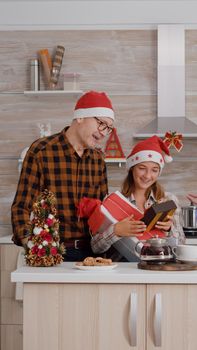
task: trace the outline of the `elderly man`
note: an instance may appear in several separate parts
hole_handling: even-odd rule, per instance
[[[39,194],[45,189],[52,191],[57,198],[57,211],[60,222],[60,232],[61,240],[65,243],[66,251],[65,261],[75,261],[83,259],[87,256],[92,254],[90,243],[90,237],[86,218],[78,220],[77,215],[76,206],[82,197],[88,197],[103,200],[108,191],[107,183],[106,168],[102,152],[95,147],[102,142],[105,136],[111,133],[113,129],[114,117],[114,111],[110,100],[104,92],[89,91],[80,97],[75,107],[73,120],[70,126],[65,128],[60,133],[47,137],[42,138],[34,142],[30,147],[24,160],[17,190],[12,206],[13,242],[18,245],[26,245],[28,238],[28,232],[26,225],[29,219],[33,204]]]

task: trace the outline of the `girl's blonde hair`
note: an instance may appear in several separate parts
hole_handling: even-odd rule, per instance
[[[133,192],[135,188],[135,187],[133,176],[133,172],[132,171],[133,167],[131,167],[126,177],[123,182],[121,191],[124,196],[128,198],[129,197],[130,197]],[[164,190],[157,180],[154,184],[153,184],[147,189],[145,195],[147,200],[152,190],[154,196],[156,200],[157,201],[163,198],[164,198]]]

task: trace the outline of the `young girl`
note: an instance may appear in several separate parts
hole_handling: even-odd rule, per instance
[[[144,212],[148,208],[155,203],[169,200],[173,200],[176,204],[177,208],[173,216],[168,218],[166,222],[157,221],[155,228],[164,231],[169,236],[174,237],[173,244],[183,243],[185,242],[185,238],[182,226],[181,208],[180,207],[176,196],[169,192],[165,192],[157,180],[165,163],[172,160],[169,153],[169,150],[163,141],[158,136],[153,136],[140,142],[135,145],[127,159],[127,163],[128,173],[122,185],[122,194],[133,204],[139,209]],[[91,244],[94,253],[99,253],[106,252],[112,245],[123,237],[127,236],[131,237],[133,236],[137,237],[146,230],[146,226],[143,221],[137,220],[137,221],[131,216],[115,224],[111,225],[103,233],[98,233],[92,237]]]

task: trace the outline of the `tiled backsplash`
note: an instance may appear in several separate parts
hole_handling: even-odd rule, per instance
[[[60,43],[66,47],[62,70],[62,73],[73,72],[79,72],[81,89],[85,91],[92,89],[107,92],[111,99],[115,110],[117,131],[124,153],[128,155],[132,146],[138,140],[133,140],[132,135],[156,116],[156,79],[157,41],[155,30],[120,30],[76,31],[32,31],[0,32],[0,154],[0,236],[11,233],[10,216],[10,208],[16,189],[18,178],[18,159],[23,149],[28,146],[36,139],[40,137],[39,123],[50,124],[52,133],[59,131],[72,120],[73,110],[77,97],[73,95],[28,97],[23,95],[23,91],[30,89],[30,59],[35,58],[38,50],[46,47],[52,55],[56,46]],[[161,183],[165,185],[166,189],[175,193],[183,204],[188,203],[184,195],[190,191],[197,191],[197,140],[184,140],[184,150],[179,154],[172,150],[174,162],[165,167],[161,176]],[[197,123],[197,30],[188,30],[186,34],[186,116]],[[120,168],[116,164],[108,166],[109,186],[111,191],[119,189],[122,181],[126,175],[125,164]]]

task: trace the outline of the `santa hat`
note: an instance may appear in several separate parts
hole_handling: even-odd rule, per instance
[[[73,120],[74,119],[78,118],[97,117],[108,117],[114,120],[114,113],[112,105],[110,100],[108,96],[103,92],[89,91],[80,97],[75,107]]]
[[[159,164],[161,170],[163,168],[165,163],[170,163],[173,159],[170,155],[169,149],[168,148],[161,138],[159,138],[159,137],[155,135],[151,137],[136,144],[127,158],[127,167],[128,169],[133,166],[139,163],[149,161],[155,162]]]

